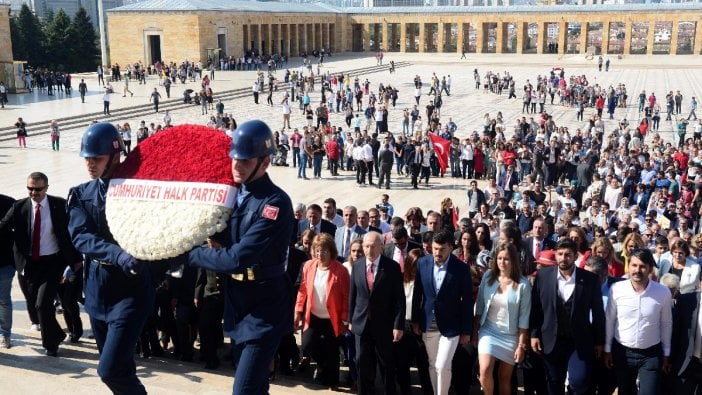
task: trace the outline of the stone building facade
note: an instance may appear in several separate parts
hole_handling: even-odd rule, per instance
[[[169,61],[202,60],[224,56],[240,56],[249,49],[259,53],[295,56],[324,48],[328,52],[360,52],[365,51],[418,52],[571,54],[646,55],[662,54],[677,55],[702,53],[702,4],[639,4],[571,6],[454,7],[338,8],[318,3],[289,3],[212,0],[160,0],[140,2],[108,11],[108,36],[111,61],[121,64],[140,61],[150,65],[158,59]]]

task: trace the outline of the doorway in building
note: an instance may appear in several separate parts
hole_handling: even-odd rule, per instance
[[[221,33],[217,35],[218,41],[218,46],[220,50],[219,54],[220,58],[226,57],[227,56],[226,51],[227,46],[226,39],[226,34],[221,34]]]
[[[363,24],[352,24],[352,52],[360,52],[364,51],[364,45]]]
[[[148,64],[153,64],[156,62],[161,60],[161,35],[147,35],[148,49],[148,54],[150,58],[148,60]]]

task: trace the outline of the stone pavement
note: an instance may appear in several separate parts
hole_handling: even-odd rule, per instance
[[[683,108],[687,108],[689,97],[702,95],[702,81],[697,76],[702,65],[702,58],[695,56],[662,56],[613,58],[610,72],[596,72],[596,61],[577,56],[568,57],[525,55],[471,55],[467,61],[454,54],[392,54],[384,59],[412,61],[413,66],[397,69],[396,74],[380,73],[367,75],[375,90],[378,82],[395,86],[400,90],[396,109],[391,110],[389,123],[391,131],[400,131],[401,110],[414,104],[412,80],[417,73],[426,83],[435,71],[439,77],[450,74],[453,79],[451,96],[443,99],[442,120],[451,116],[458,126],[457,136],[462,137],[482,128],[483,114],[502,111],[509,134],[514,119],[521,116],[521,98],[507,102],[506,95],[499,96],[473,89],[472,71],[476,67],[483,76],[486,71],[509,72],[515,77],[517,87],[521,87],[527,79],[534,80],[538,74],[545,75],[554,67],[564,67],[567,74],[586,74],[591,82],[606,86],[626,83],[632,105],[625,109],[617,109],[616,117],[638,122],[636,98],[642,89],[655,92],[661,101],[668,90],[680,90],[684,96]],[[14,348],[0,351],[0,381],[3,394],[38,393],[75,394],[108,392],[96,376],[96,349],[93,341],[87,340],[80,344],[62,346],[58,360],[43,356],[38,333],[30,331],[21,293],[16,285],[13,289],[14,311]],[[49,135],[28,136],[28,149],[16,148],[16,141],[0,142],[0,192],[17,198],[25,197],[25,178],[31,171],[43,171],[49,176],[50,194],[66,196],[69,188],[87,179],[83,163],[77,155],[82,129],[62,130],[61,152],[51,152]],[[204,372],[198,364],[182,364],[169,360],[138,360],[139,374],[150,392],[156,394],[196,393],[201,394],[223,394],[231,391],[231,369],[221,368],[216,373]],[[333,178],[323,171],[323,179],[304,181],[296,179],[296,169],[273,167],[270,172],[274,180],[290,194],[294,203],[320,203],[325,197],[336,197],[338,207],[353,204],[360,208],[369,208],[379,201],[382,192],[372,187],[357,187],[352,173],[344,172]],[[83,105],[78,94],[69,99],[59,95],[51,99],[36,93],[10,97],[11,104],[0,112],[0,126],[11,126],[20,115],[29,123],[102,110],[101,95],[96,92],[97,83],[95,74],[74,75],[74,86],[85,77],[91,92]],[[402,215],[412,206],[439,210],[441,200],[448,196],[465,212],[467,181],[449,178],[432,178],[429,185],[412,192],[407,178],[396,178],[393,172],[392,190],[388,191],[397,216]],[[239,123],[247,119],[262,118],[275,128],[282,124],[280,106],[268,107],[262,94],[262,104],[255,106],[251,97],[225,103],[225,112],[232,112]],[[130,84],[134,97],[121,98],[122,84],[115,83],[112,108],[148,102],[148,94],[159,84],[151,77],[146,85]],[[255,72],[217,72],[212,85],[214,91],[251,86]],[[376,64],[374,57],[345,55],[328,58],[323,69],[335,72]],[[172,112],[174,123],[207,123],[208,117],[201,114],[199,105]],[[554,115],[557,123],[574,129],[583,125],[575,122],[575,109],[547,105],[546,110]],[[280,380],[271,388],[272,394],[295,394],[311,392],[313,387],[305,388],[301,382]],[[135,129],[142,118],[148,123],[162,121],[163,113],[125,120]],[[661,131],[665,139],[672,140],[672,123],[661,122]],[[293,127],[307,124],[298,110],[292,116]],[[183,88],[179,83],[172,86],[172,97],[180,97]],[[343,123],[343,115],[333,114],[330,119],[335,126]],[[280,103],[282,92],[274,94],[274,103]],[[428,99],[424,95],[420,103],[422,113]],[[613,121],[607,121],[607,131],[615,127]],[[292,59],[291,65],[300,65],[299,59]],[[318,87],[312,102],[320,96]],[[187,87],[197,87],[198,83],[189,83]],[[593,112],[586,110],[586,119]]]

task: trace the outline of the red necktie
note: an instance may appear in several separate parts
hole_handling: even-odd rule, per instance
[[[373,264],[372,262],[367,265],[366,279],[369,290],[370,291],[372,291],[374,281],[373,268]]]
[[[398,262],[400,266],[402,274],[403,273],[404,273],[405,262],[404,255],[401,249],[400,251],[399,258],[399,262]]]
[[[41,217],[40,204],[35,204],[34,221],[33,234],[32,241],[32,245],[31,258],[33,262],[39,261],[40,255],[40,245],[41,223]]]
[[[539,259],[541,251],[541,244],[537,239],[534,251],[534,257],[535,259]]]

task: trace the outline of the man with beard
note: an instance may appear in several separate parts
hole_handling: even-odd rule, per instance
[[[671,369],[670,361],[672,326],[672,296],[667,287],[648,278],[655,266],[655,261],[651,252],[646,249],[635,250],[629,257],[628,271],[629,281],[623,281],[612,285],[608,300],[606,316],[606,336],[604,362],[609,369],[615,368],[619,395],[638,394],[644,395],[660,393],[661,372],[668,374]],[[639,383],[637,392],[637,380]]]

